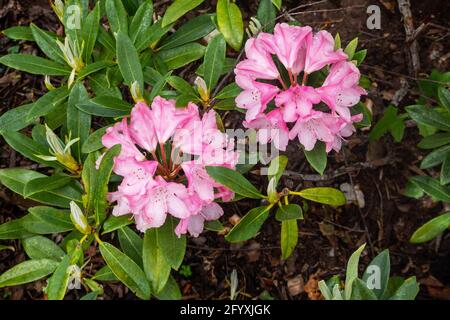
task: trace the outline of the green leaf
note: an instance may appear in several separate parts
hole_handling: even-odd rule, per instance
[[[347,264],[346,274],[345,287],[345,299],[349,301],[352,295],[352,289],[354,280],[358,278],[358,271],[359,259],[361,254],[365,247],[365,244],[364,244],[358,248],[350,257]]]
[[[226,53],[226,43],[224,37],[220,34],[218,34],[210,41],[207,47],[205,52],[204,63],[205,73],[204,78],[209,94],[215,88],[219,79],[222,70],[224,65]]]
[[[433,109],[428,108],[422,105],[414,105],[412,106],[406,107],[407,112],[413,120],[420,124],[431,126],[444,131],[450,131],[450,115],[437,112]]]
[[[171,268],[169,264],[164,257],[162,250],[160,246],[162,243],[158,236],[157,229],[148,229],[145,233],[144,237],[143,250],[143,258],[144,270],[148,280],[151,282],[151,285],[154,292],[160,292],[164,287],[169,279]]]
[[[13,40],[23,40],[34,41],[34,38],[30,27],[28,26],[16,26],[4,30],[1,32],[9,38]]]
[[[224,66],[221,72],[221,75],[224,75],[232,71],[234,68],[236,64],[236,59],[227,57],[225,60]],[[202,63],[198,68],[196,71],[196,74],[202,77],[204,76],[204,64]]]
[[[167,49],[159,51],[157,55],[167,66],[171,70],[177,69],[182,67],[190,63],[203,57],[205,51],[205,47],[198,43],[190,43],[171,49]]]
[[[52,61],[39,57],[31,55],[25,54],[11,54],[0,57],[0,63],[5,65],[11,68],[37,75],[62,76],[69,76],[72,70],[68,67]]]
[[[448,152],[443,162],[442,169],[441,167],[440,181],[441,185],[445,185],[449,183],[450,183],[450,152]]]
[[[167,217],[165,224],[156,230],[158,242],[159,249],[161,250],[161,253],[167,262],[173,269],[178,270],[184,258],[186,247],[186,236],[182,235],[179,237],[175,234],[175,230],[177,223],[174,218]]]
[[[360,279],[356,278],[353,282],[353,286],[350,300],[377,300],[377,297],[373,291],[368,288],[365,282]]]
[[[79,141],[72,145],[72,149],[76,158],[80,162],[82,162],[82,151],[81,149],[83,144],[86,140],[89,135],[90,131],[91,123],[91,116],[77,108],[77,105],[83,103],[89,99],[89,95],[84,86],[81,82],[77,82],[74,86],[71,91],[68,101],[67,112],[67,129],[72,139],[79,138]]]
[[[438,93],[439,103],[444,107],[450,112],[450,92],[447,88],[441,87],[438,88]]]
[[[109,266],[106,265],[96,272],[93,278],[94,279],[100,281],[120,281],[114,274]]]
[[[128,34],[128,16],[124,6],[121,0],[106,0],[105,5],[106,12],[111,29],[115,33],[121,32],[124,34]]]
[[[52,276],[48,280],[48,285],[46,290],[49,300],[63,300],[66,293],[70,278],[71,270],[71,257],[67,254],[59,264]]]
[[[298,227],[297,220],[293,219],[295,220],[290,220],[282,221],[281,226],[281,244],[282,258],[285,260],[289,258],[296,246],[298,241]]]
[[[214,15],[208,14],[198,16],[190,20],[179,28],[172,34],[164,39],[159,46],[159,50],[168,49],[172,49],[176,47],[181,46],[187,43],[193,42],[204,37],[213,31],[215,27],[213,20]]]
[[[83,203],[85,210],[86,215],[91,216],[94,212],[94,200],[96,195],[95,191],[97,180],[96,160],[98,156],[97,153],[90,153],[87,157],[83,165],[81,176],[81,181],[84,188]]]
[[[223,34],[224,37],[227,42],[234,50],[239,51],[241,47],[244,34],[244,26],[241,13],[239,7],[235,3],[231,3],[230,0],[218,0],[217,5],[217,19],[219,31]]]
[[[23,227],[30,232],[38,234],[46,234],[59,233],[69,231],[75,229],[71,221],[69,211],[63,211],[50,207],[40,206],[29,208],[29,214],[23,218],[22,223]]]
[[[383,115],[381,119],[378,121],[369,134],[369,140],[372,141],[377,140],[386,133],[388,132],[392,124],[396,121],[398,109],[395,107],[391,105],[385,110]]]
[[[37,119],[29,120],[28,121],[27,116],[33,105],[33,104],[27,104],[11,109],[7,111],[0,116],[0,135],[6,131],[18,131],[26,127],[30,124],[35,122]]]
[[[32,195],[40,192],[58,189],[68,184],[72,181],[72,177],[66,175],[60,174],[56,174],[52,176],[34,179],[26,183],[24,187],[23,194],[24,198],[30,197]]]
[[[322,294],[326,301],[327,300],[332,300],[333,296],[331,291],[324,280],[322,280],[318,282],[318,284],[319,288]]]
[[[103,127],[99,129],[90,134],[84,142],[81,149],[82,153],[88,154],[96,151],[103,148],[102,139],[103,136],[106,132],[107,127]]]
[[[325,144],[322,142],[317,142],[313,150],[309,151],[304,150],[304,153],[308,162],[319,174],[323,175],[323,173],[326,167],[327,163],[327,154],[325,148]]]
[[[132,41],[135,45],[141,42],[145,38],[149,31],[152,25],[153,6],[151,2],[145,0],[140,6],[137,11],[132,20],[130,26],[130,31],[129,33]]]
[[[120,99],[114,97],[108,96],[98,96],[91,99],[77,104],[77,108],[86,113],[98,116],[107,117],[118,117],[128,115],[130,114],[132,107],[129,103]]]
[[[414,232],[409,242],[416,243],[421,243],[429,241],[435,238],[440,234],[450,227],[450,211],[432,219],[427,222]]]
[[[425,137],[421,140],[417,146],[420,148],[425,149],[433,149],[450,143],[450,133],[437,133]]]
[[[271,0],[260,0],[257,12],[257,17],[260,22],[262,26],[262,31],[267,32],[273,32],[276,21],[276,8],[272,2]]]
[[[319,187],[315,188],[309,188],[301,190],[298,195],[306,199],[320,203],[334,206],[338,206],[346,204],[346,199],[344,195],[341,191],[334,188],[324,187]]]
[[[438,200],[446,202],[450,202],[450,188],[445,186],[441,186],[439,181],[430,177],[426,176],[415,176],[411,178],[410,177],[410,181],[416,185],[424,191],[424,192]]]
[[[82,39],[84,42],[83,59],[86,63],[90,62],[91,55],[95,46],[99,32],[101,15],[100,8],[100,2],[97,2],[94,8],[87,16],[83,24],[81,32]]]
[[[175,279],[171,276],[167,280],[166,284],[163,289],[159,292],[154,294],[158,300],[181,300],[182,298],[182,294],[178,285]]]
[[[111,215],[105,221],[103,225],[102,234],[106,234],[112,232],[128,225],[132,223],[133,221],[132,216],[130,215],[115,216]]]
[[[30,260],[22,262],[16,265],[2,274],[0,276],[0,288],[8,286],[13,286],[22,284],[32,282],[45,277],[53,272],[56,268],[58,264],[56,261],[47,259],[41,259],[39,260]]]
[[[170,85],[172,87],[179,92],[194,99],[198,99],[197,94],[193,87],[187,81],[180,77],[176,76],[168,76],[167,81]]]
[[[249,198],[256,199],[265,198],[245,177],[236,171],[225,167],[215,166],[207,166],[206,170],[211,177],[217,182],[223,185],[238,194]]]
[[[107,201],[108,185],[114,164],[114,158],[120,153],[121,145],[115,145],[106,152],[103,157],[100,163],[98,173],[97,171],[96,180],[93,189],[93,206],[97,225],[101,223],[106,217],[106,210],[108,205]]]
[[[125,254],[128,256],[140,266],[142,266],[142,251],[143,241],[141,237],[134,232],[130,227],[124,226],[118,230],[118,235],[120,246]]]
[[[213,220],[211,221],[205,221],[204,226],[205,229],[209,231],[218,232],[219,232],[223,231],[225,227],[223,225],[219,220]]]
[[[33,234],[26,230],[23,226],[22,221],[23,223],[23,218],[12,220],[11,221],[4,223],[0,225],[0,240],[20,239],[28,237],[33,236]]]
[[[423,169],[427,169],[438,165],[442,163],[450,152],[450,145],[446,145],[444,146],[439,148],[433,151],[423,158],[423,159],[420,164],[420,168]]]
[[[114,246],[106,242],[101,242],[99,246],[100,247],[100,251],[107,264],[111,269],[115,276],[140,298],[142,299],[149,300],[151,292],[149,284],[143,271],[134,261]]]
[[[225,237],[226,240],[230,242],[240,242],[245,241],[255,236],[262,226],[265,221],[269,216],[271,206],[260,206],[262,207],[257,207],[249,211],[231,230]]]
[[[59,106],[64,103],[69,95],[69,91],[66,87],[62,86],[47,93],[41,97],[34,103],[29,112],[27,116],[27,121],[31,121],[39,117],[44,116],[48,114]]]
[[[282,0],[272,0],[273,5],[277,7],[278,10],[281,10]]]
[[[158,21],[154,23],[148,31],[144,34],[143,34],[141,38],[136,40],[136,42],[135,46],[138,52],[139,52],[149,47],[154,48],[160,39],[167,33],[171,30],[172,26],[173,25],[169,25],[165,27],[162,27],[162,19],[159,19]]]
[[[56,42],[57,38],[55,34],[50,34],[44,31],[35,25],[36,24],[31,23],[30,26],[33,36],[37,44],[44,54],[51,59],[60,64],[65,65],[66,63],[63,53],[59,47]]]
[[[83,300],[97,300],[98,296],[100,293],[97,291],[92,291],[94,292],[90,292],[84,295],[79,299],[80,301]]]
[[[162,23],[162,26],[165,27],[176,21],[182,16],[193,9],[200,5],[204,0],[175,0],[167,9],[164,15]]]
[[[48,259],[57,261],[61,261],[65,254],[63,250],[55,243],[51,240],[45,237],[38,235],[29,237],[22,240],[22,245],[26,253],[30,259],[38,260],[39,259]]]
[[[348,58],[350,61],[353,60],[353,57],[355,53],[358,43],[358,38],[354,38],[354,39],[350,41],[344,50],[345,53],[347,54]]]
[[[81,80],[92,74],[96,73],[106,68],[111,67],[115,65],[115,63],[111,61],[98,61],[87,65],[82,69],[79,71],[77,80]]]
[[[64,208],[68,208],[70,201],[74,201],[81,206],[81,192],[74,184],[70,184],[57,190],[51,190],[37,193],[29,197],[31,199],[46,204]],[[34,179],[45,177],[45,175],[31,170],[15,168],[10,169],[0,169],[0,182],[6,187],[23,196],[23,191],[26,183]]]
[[[287,205],[283,205],[277,209],[276,216],[275,216],[277,220],[281,222],[291,220],[303,219],[303,212],[302,207],[296,204],[289,204]]]
[[[419,291],[419,285],[417,282],[415,277],[411,277],[407,279],[403,282],[403,283],[389,300],[414,300],[417,295]]]
[[[138,53],[133,43],[129,37],[123,32],[119,32],[116,37],[117,59],[118,64],[125,83],[130,86],[136,81],[142,91],[144,88],[144,84],[142,68],[140,62]]]
[[[367,54],[367,49],[363,49],[355,53],[352,59],[357,61],[357,66],[360,66],[365,59],[365,58]]]
[[[363,275],[362,281],[365,285],[366,289],[370,282],[372,289],[372,291],[380,300],[383,295],[387,289],[388,284],[389,280],[390,270],[390,263],[389,250],[385,249],[379,254],[370,262]]]
[[[224,87],[214,98],[215,99],[225,99],[234,98],[238,96],[241,92],[242,90],[241,88],[237,86],[237,84],[233,82],[233,83],[230,84]]]

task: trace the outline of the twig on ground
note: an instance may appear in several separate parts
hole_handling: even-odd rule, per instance
[[[406,44],[410,46],[407,47],[409,53],[410,59],[410,73],[415,76],[419,73],[420,66],[419,47],[417,42],[415,38],[414,39],[415,30],[412,16],[411,7],[409,0],[398,0],[399,10],[403,17],[404,26],[405,30],[406,38]]]

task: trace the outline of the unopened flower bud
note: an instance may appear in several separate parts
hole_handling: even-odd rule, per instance
[[[87,220],[86,216],[84,215],[82,211],[77,204],[73,201],[71,201],[70,204],[70,210],[71,212],[70,217],[73,223],[77,230],[84,234],[88,234],[91,232],[91,228],[88,223]]]
[[[194,82],[197,87],[197,90],[200,96],[203,101],[209,101],[209,94],[206,83],[203,78],[199,77],[197,77]]]
[[[276,177],[272,177],[269,182],[267,189],[268,199],[270,203],[274,203],[278,202],[279,198],[278,191],[277,193],[276,186],[277,184]]]
[[[143,97],[141,89],[139,83],[136,81],[131,84],[130,91],[133,99],[135,103],[141,102],[145,101]]]

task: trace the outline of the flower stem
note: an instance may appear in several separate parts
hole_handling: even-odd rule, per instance
[[[302,81],[302,86],[306,85],[306,84],[308,77],[308,73],[304,72],[303,78]]]
[[[280,75],[278,78],[278,79],[280,83],[281,83],[284,90],[287,90],[287,87],[281,77]]]

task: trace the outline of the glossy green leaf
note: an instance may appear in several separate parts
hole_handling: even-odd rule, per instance
[[[365,282],[360,279],[356,278],[353,282],[353,286],[350,300],[377,300],[377,297],[373,291],[368,288],[366,282]]]
[[[26,253],[30,259],[38,260],[39,259],[49,259],[57,261],[61,261],[65,254],[63,250],[53,241],[43,236],[37,235],[36,236],[28,237],[22,240],[22,245]]]
[[[145,0],[139,7],[131,22],[130,26],[130,30],[129,34],[132,41],[135,45],[143,40],[146,36],[150,29],[152,25],[153,6],[151,2]]]
[[[440,147],[450,143],[450,133],[437,133],[425,137],[421,140],[417,146],[420,148],[425,149],[432,149]]]
[[[170,265],[165,259],[161,248],[162,240],[158,236],[157,229],[148,229],[145,233],[144,237],[143,250],[143,258],[144,270],[148,280],[151,282],[152,288],[155,293],[160,292],[165,286],[169,278],[171,269]]]
[[[107,264],[111,269],[115,276],[140,298],[142,299],[149,300],[151,292],[149,284],[143,271],[134,261],[114,246],[106,242],[100,242],[100,251]]]
[[[426,107],[422,105],[414,105],[412,106],[406,107],[407,112],[413,120],[420,124],[431,126],[444,131],[450,131],[450,115],[441,113],[433,109]]]
[[[120,99],[109,96],[98,96],[91,99],[77,104],[77,108],[84,112],[88,114],[105,117],[117,117],[124,116],[130,114],[132,107],[129,103]]]
[[[48,279],[48,283],[46,291],[49,300],[63,300],[66,293],[70,278],[71,270],[71,258],[68,254],[63,259],[59,264],[52,276]]]
[[[72,70],[68,67],[50,60],[45,59],[40,57],[26,54],[8,54],[0,58],[0,63],[5,65],[11,68],[26,72],[33,74],[41,75],[58,76],[69,76]]]
[[[271,0],[273,4],[277,7],[278,10],[281,10],[282,0]]]
[[[100,10],[100,2],[97,2],[94,8],[87,16],[83,24],[81,32],[82,40],[84,41],[83,60],[84,62],[89,63],[91,58],[91,55],[94,49],[97,38],[99,33],[101,13]]]
[[[211,177],[217,182],[227,187],[236,193],[243,196],[254,199],[259,199],[264,197],[243,175],[234,170],[225,167],[215,166],[207,166],[206,170]]]
[[[272,2],[271,0],[261,0],[258,7],[257,14],[258,21],[261,23],[262,27],[262,31],[267,32],[273,32],[274,27],[276,22],[276,8]]]
[[[56,35],[52,35],[44,31],[35,25],[36,24],[31,23],[30,26],[33,36],[37,44],[44,54],[51,59],[58,63],[62,65],[66,64],[63,53],[59,47],[56,42],[57,38]]]
[[[450,154],[450,145],[446,145],[444,146],[434,150],[422,159],[420,166],[421,169],[426,169],[439,165],[444,162],[445,158]]]
[[[120,281],[114,274],[109,266],[106,265],[96,272],[93,278],[94,279],[100,281]]]
[[[440,201],[450,202],[450,188],[440,185],[440,182],[437,180],[427,176],[415,176],[411,178],[410,177],[410,181],[416,185],[429,195]]]
[[[137,51],[133,43],[129,37],[123,32],[119,32],[116,37],[117,59],[118,64],[125,83],[130,86],[136,81],[142,90],[144,89],[144,83],[143,76],[142,67],[139,60],[139,56]]]
[[[181,300],[182,298],[182,294],[178,285],[175,279],[171,276],[167,280],[166,284],[163,289],[159,292],[154,294],[158,300]]]
[[[182,67],[186,65],[203,57],[205,51],[205,47],[198,43],[187,43],[187,44],[171,49],[167,49],[159,51],[157,55],[167,66],[171,70],[177,69]]]
[[[82,69],[79,71],[77,80],[82,80],[89,76],[90,75],[94,74],[106,68],[111,67],[115,65],[115,62],[111,61],[96,61],[98,62],[91,63],[87,65]]]
[[[347,54],[348,58],[350,61],[353,60],[353,57],[355,53],[358,43],[358,38],[354,38],[354,39],[350,41],[344,50],[345,53]]]
[[[239,7],[234,3],[229,0],[218,0],[217,5],[217,19],[219,30],[223,35],[228,44],[235,50],[238,51],[240,50],[242,44],[244,33],[244,26],[241,13]]]
[[[58,264],[56,261],[47,259],[41,259],[39,260],[30,260],[22,262],[16,265],[2,274],[0,276],[0,288],[8,286],[13,286],[22,284],[32,282],[45,277],[53,272],[56,268]]]
[[[179,92],[185,95],[193,98],[197,98],[197,93],[193,87],[187,81],[180,77],[176,76],[171,76],[167,78],[167,81],[171,87],[172,87]]]
[[[288,259],[291,255],[297,244],[298,240],[298,227],[297,220],[288,220],[282,221],[281,226],[281,245],[282,257],[284,260]]]
[[[24,198],[30,197],[32,195],[41,192],[58,189],[68,184],[73,179],[70,176],[61,174],[56,174],[52,176],[34,179],[26,183],[24,187],[23,194]]]
[[[226,43],[224,37],[220,34],[218,34],[210,41],[207,47],[205,52],[204,63],[205,72],[204,73],[204,78],[208,92],[212,92],[212,91],[216,86],[218,81],[225,62],[226,50]]]
[[[373,292],[380,300],[387,288],[389,280],[390,270],[390,263],[389,250],[385,249],[372,260],[367,267],[363,275],[362,279],[366,286],[367,287],[370,283],[370,287]]]
[[[175,229],[178,222],[173,218],[167,217],[165,224],[161,227],[156,230],[157,237],[158,241],[158,245],[164,258],[167,262],[173,269],[178,270],[184,258],[186,247],[186,236],[182,234],[179,238],[175,233]]]
[[[298,195],[306,199],[320,203],[334,206],[338,206],[346,204],[346,199],[343,193],[339,190],[334,188],[324,187],[319,187],[315,188],[309,188],[301,190]]]
[[[327,164],[327,154],[325,150],[325,144],[322,142],[317,142],[313,150],[309,151],[304,150],[304,153],[308,162],[319,174],[323,175],[325,169]]]
[[[182,16],[193,9],[200,5],[204,0],[175,0],[167,9],[163,17],[162,26],[164,27],[176,21]]]
[[[23,222],[24,218],[19,218],[21,219],[16,219],[0,224],[0,240],[20,239],[33,236],[34,234],[30,232],[25,229],[22,222]]]
[[[389,300],[414,300],[417,295],[419,291],[419,285],[416,280],[416,277],[411,277],[407,279],[403,283]]]
[[[118,229],[118,237],[121,249],[123,250],[123,252],[139,265],[142,266],[142,251],[143,241],[141,237],[137,234],[130,228],[126,226]]]
[[[226,240],[230,242],[240,242],[245,241],[255,236],[258,232],[267,218],[268,219],[271,206],[260,206],[262,207],[257,207],[249,211],[231,230],[225,237]]]
[[[346,300],[350,300],[352,293],[352,289],[354,280],[358,278],[358,274],[359,258],[365,247],[365,244],[364,244],[358,248],[350,257],[348,261],[346,270],[345,289],[345,298]]]
[[[238,96],[241,92],[243,90],[239,87],[238,87],[236,83],[231,83],[218,92],[218,94],[213,98],[218,99],[225,99],[234,98]]]
[[[16,26],[9,28],[2,31],[2,33],[12,40],[23,40],[34,41],[34,38],[30,27],[28,26]]]
[[[23,218],[22,223],[23,227],[30,232],[38,234],[48,234],[59,233],[69,231],[75,229],[71,221],[69,212],[60,210],[50,207],[41,206],[37,206],[29,209],[29,214]]]
[[[128,35],[128,15],[123,4],[122,0],[106,0],[105,5],[106,12],[108,19],[110,25],[113,32],[117,33],[121,32]]]
[[[117,216],[110,215],[105,221],[103,225],[102,234],[106,234],[112,232],[128,225],[132,223],[133,219],[131,215],[127,215]]]
[[[90,134],[84,142],[81,149],[82,153],[88,154],[89,153],[94,152],[104,147],[102,143],[102,138],[103,136],[106,132],[107,127],[103,127],[99,129]]]
[[[274,176],[278,185],[278,183],[281,177],[284,172],[288,162],[288,157],[284,155],[280,155],[280,156],[275,157],[270,163],[267,174],[268,174],[268,178],[269,182]]]
[[[63,86],[51,91],[50,91],[41,97],[34,103],[27,116],[27,120],[31,121],[39,117],[46,115],[57,108],[66,101],[69,94],[69,90]]]
[[[422,226],[414,232],[414,233],[411,237],[410,242],[415,243],[421,243],[429,241],[435,238],[440,234],[450,227],[450,211],[432,219],[427,222]]]
[[[276,216],[275,216],[277,220],[281,222],[283,221],[292,220],[303,219],[303,212],[302,207],[296,204],[289,204],[287,205],[283,205],[277,209]]]
[[[450,183],[450,151],[449,151],[444,159],[443,164],[441,169],[440,180],[441,185],[446,185]]]
[[[0,135],[6,131],[18,131],[22,129],[35,122],[37,119],[27,120],[27,116],[29,112],[33,106],[33,104],[26,104],[14,108],[7,111],[3,113],[0,117]]]
[[[449,89],[443,87],[439,87],[438,89],[438,93],[439,103],[444,107],[450,112],[450,93]]]

